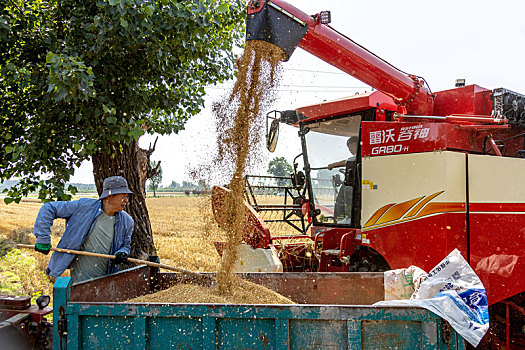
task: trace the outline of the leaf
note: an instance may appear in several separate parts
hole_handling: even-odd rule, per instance
[[[52,51],[49,51],[46,56],[46,64],[49,64],[55,55]]]
[[[119,2],[120,4],[120,0],[109,0],[109,4],[112,6],[114,6],[118,4]]]
[[[121,26],[125,28],[129,27],[128,26],[128,22],[125,19],[121,17],[120,20]]]
[[[15,69],[15,68],[14,64],[10,62],[10,63],[7,64],[6,68],[11,71],[14,71]]]
[[[81,145],[78,143],[76,143],[72,146],[74,147],[74,151],[77,152],[81,149]]]
[[[13,198],[5,197],[4,199],[4,203],[7,205],[13,202],[14,200]]]
[[[155,7],[151,5],[147,5],[145,9],[146,13],[150,16],[152,16],[155,10]]]
[[[220,13],[224,13],[228,11],[228,5],[223,3],[224,4],[219,5],[217,9],[218,12]]]
[[[145,133],[144,132],[142,129],[132,129],[129,131],[129,135],[136,139]]]
[[[105,119],[109,122],[107,123],[114,124],[115,124],[117,120],[117,118],[113,116],[109,117],[108,117]]]

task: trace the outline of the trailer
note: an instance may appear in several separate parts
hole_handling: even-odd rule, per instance
[[[220,349],[465,349],[464,340],[442,319],[426,309],[407,307],[375,307],[370,305],[383,298],[383,273],[328,274],[312,273],[255,273],[241,274],[244,279],[260,283],[290,298],[300,304],[277,305],[129,303],[124,300],[170,287],[175,283],[189,283],[192,279],[173,273],[163,273],[147,267],[141,266],[110,276],[102,277],[74,285],[69,277],[60,277],[54,285],[53,311],[53,349]],[[353,304],[340,305],[341,300]]]

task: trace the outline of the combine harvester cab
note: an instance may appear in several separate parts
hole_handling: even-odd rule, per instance
[[[423,78],[404,73],[329,26],[330,14],[324,12],[311,16],[281,0],[249,1],[246,40],[264,40],[281,47],[288,57],[299,47],[376,89],[372,92],[298,108],[294,111],[274,112],[268,116],[267,145],[271,152],[276,146],[279,122],[298,127],[302,149],[303,170],[296,169],[290,179],[304,179],[304,193],[299,206],[309,228],[308,234],[314,246],[312,266],[319,272],[380,271],[417,266],[428,271],[455,248],[459,249],[484,284],[491,307],[491,322],[502,338],[525,346],[524,325],[525,321],[525,242],[522,231],[525,224],[525,183],[516,180],[525,170],[525,96],[503,88],[492,90],[458,80],[454,89],[432,92]],[[293,270],[293,260],[281,255],[289,266]],[[254,209],[261,215],[265,209],[253,204]],[[271,233],[269,245],[276,242]]]

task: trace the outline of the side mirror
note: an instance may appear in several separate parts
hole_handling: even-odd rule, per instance
[[[269,130],[267,130],[266,141],[266,146],[269,152],[274,152],[277,144],[279,132],[279,121],[275,118],[271,123]]]

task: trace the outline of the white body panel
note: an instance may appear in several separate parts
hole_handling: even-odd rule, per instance
[[[363,157],[362,162],[363,166],[362,171],[362,226],[382,207],[389,204],[396,204],[416,199],[422,197],[427,197],[436,193],[443,192],[434,198],[432,202],[457,203],[465,203],[466,197],[466,155],[458,152],[433,152],[372,157]]]

